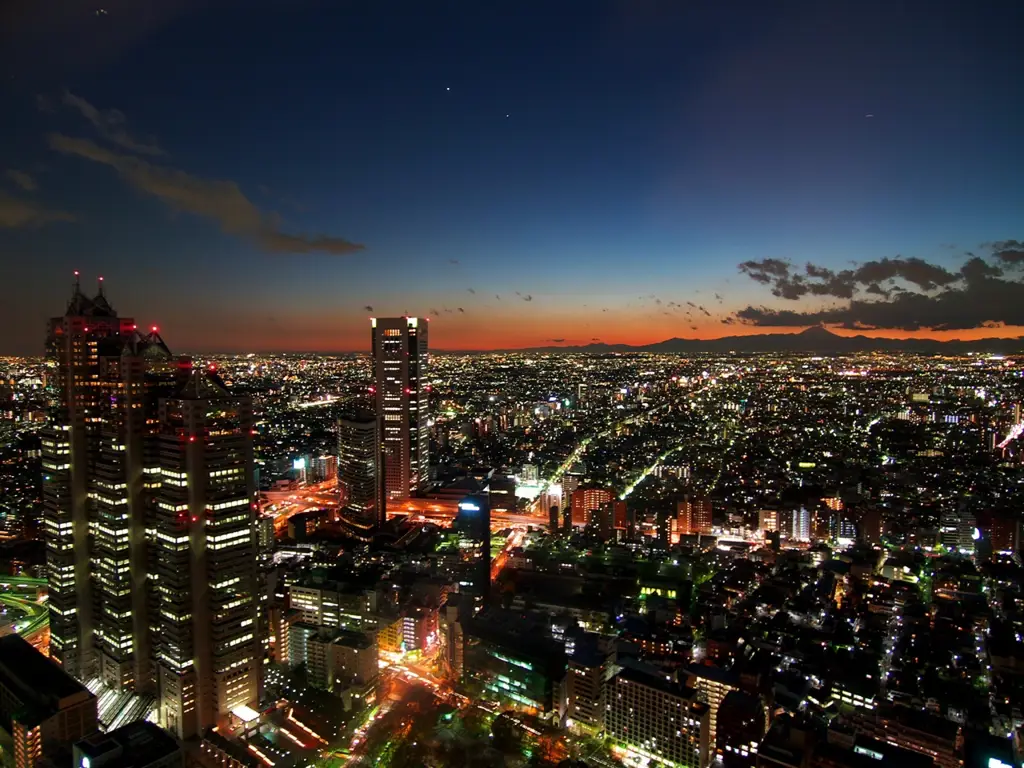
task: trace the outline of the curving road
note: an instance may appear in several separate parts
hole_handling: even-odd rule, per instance
[[[5,575],[0,577],[0,603],[25,615],[14,623],[14,630],[39,649],[45,652],[48,638],[47,632],[49,619],[49,614],[46,604],[40,602],[38,595],[40,589],[46,586],[46,579],[23,576],[13,576]]]

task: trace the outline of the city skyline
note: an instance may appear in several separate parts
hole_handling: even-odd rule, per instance
[[[9,26],[0,64],[13,73],[0,95],[14,130],[0,161],[0,246],[14,291],[3,307],[0,353],[36,354],[46,307],[63,300],[72,269],[108,278],[121,302],[146,307],[142,323],[166,328],[186,351],[366,351],[365,324],[369,315],[434,317],[433,349],[476,350],[601,343],[645,344],[675,337],[704,338],[795,330],[825,322],[838,333],[966,339],[1023,334],[1020,227],[1024,182],[1011,170],[1022,107],[1011,7],[930,6],[929,22],[883,2],[821,8],[807,2],[782,9],[597,5],[590,12],[423,9],[403,13],[257,2],[242,17],[230,2],[204,8],[183,0],[153,16],[127,2],[46,12],[23,5]],[[89,32],[54,56],[54,46],[85,23]],[[327,45],[342,28],[349,45]],[[379,264],[394,265],[384,282]]]
[[[0,7],[0,238],[6,292],[0,312],[0,759],[15,768],[323,768],[576,767],[1024,768],[1024,176],[1017,171],[1024,104],[1019,2],[633,0],[337,3],[332,0],[9,0]]]

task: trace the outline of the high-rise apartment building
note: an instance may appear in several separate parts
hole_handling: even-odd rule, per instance
[[[583,527],[589,522],[592,514],[597,512],[601,507],[614,499],[614,494],[608,489],[595,487],[575,490],[571,495],[572,522],[574,526]]]
[[[372,323],[372,345],[374,361],[376,408],[380,430],[383,487],[388,501],[400,501],[408,498],[427,482],[429,465],[428,388],[427,375],[429,363],[428,342],[428,322],[425,318],[401,317],[397,318],[373,318]]]
[[[677,530],[680,535],[710,534],[712,530],[712,507],[710,499],[704,498],[692,498],[688,496],[677,504]]]
[[[71,675],[93,687],[156,698],[162,723],[180,737],[196,736],[237,705],[255,703],[259,695],[262,655],[256,490],[254,476],[251,400],[233,395],[212,369],[196,369],[188,359],[175,360],[154,327],[144,336],[131,319],[119,318],[102,293],[91,299],[83,295],[77,282],[65,315],[50,321],[47,348],[57,367],[55,382],[58,403],[43,438],[43,489],[52,656]]]
[[[761,533],[773,533],[778,531],[779,525],[779,512],[775,509],[763,509],[758,511],[759,519],[758,528]]]
[[[310,469],[309,474],[309,480],[314,483],[330,482],[336,480],[338,464],[337,457],[330,455],[315,456],[311,458],[309,464]]]
[[[797,541],[811,541],[811,512],[805,507],[780,510],[778,518],[778,531],[784,538]]]
[[[680,765],[702,767],[708,765],[710,753],[709,706],[697,699],[696,691],[674,684],[662,676],[647,673],[627,667],[618,673],[611,683],[608,691],[604,725],[607,735],[621,746],[635,761],[654,762],[664,765]]]
[[[368,524],[382,524],[385,520],[378,520],[379,514],[387,512],[380,498],[380,486],[377,473],[378,451],[378,439],[377,420],[372,413],[364,411],[343,416],[338,423],[338,482],[345,494],[345,511],[358,520]]]
[[[721,703],[729,692],[739,690],[739,679],[731,673],[712,666],[702,665],[693,665],[689,668],[686,684],[697,691],[698,699],[708,704],[709,708],[709,734],[711,749],[715,749],[717,729],[717,716]]]

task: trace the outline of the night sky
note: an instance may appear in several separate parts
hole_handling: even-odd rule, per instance
[[[45,318],[62,313],[76,268],[90,292],[101,274],[113,306],[146,326],[156,324],[175,351],[367,350],[370,315],[431,315],[433,348],[482,349],[556,344],[628,343],[785,330],[823,323],[843,332],[970,338],[1024,333],[1024,160],[1024,9],[1019,2],[825,2],[585,0],[423,2],[126,0],[10,0],[0,5],[0,246],[6,295],[0,305],[0,353],[42,353]]]

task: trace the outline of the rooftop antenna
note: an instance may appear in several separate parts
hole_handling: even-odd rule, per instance
[[[103,298],[103,283],[104,279],[101,275],[98,278],[98,295]]]

